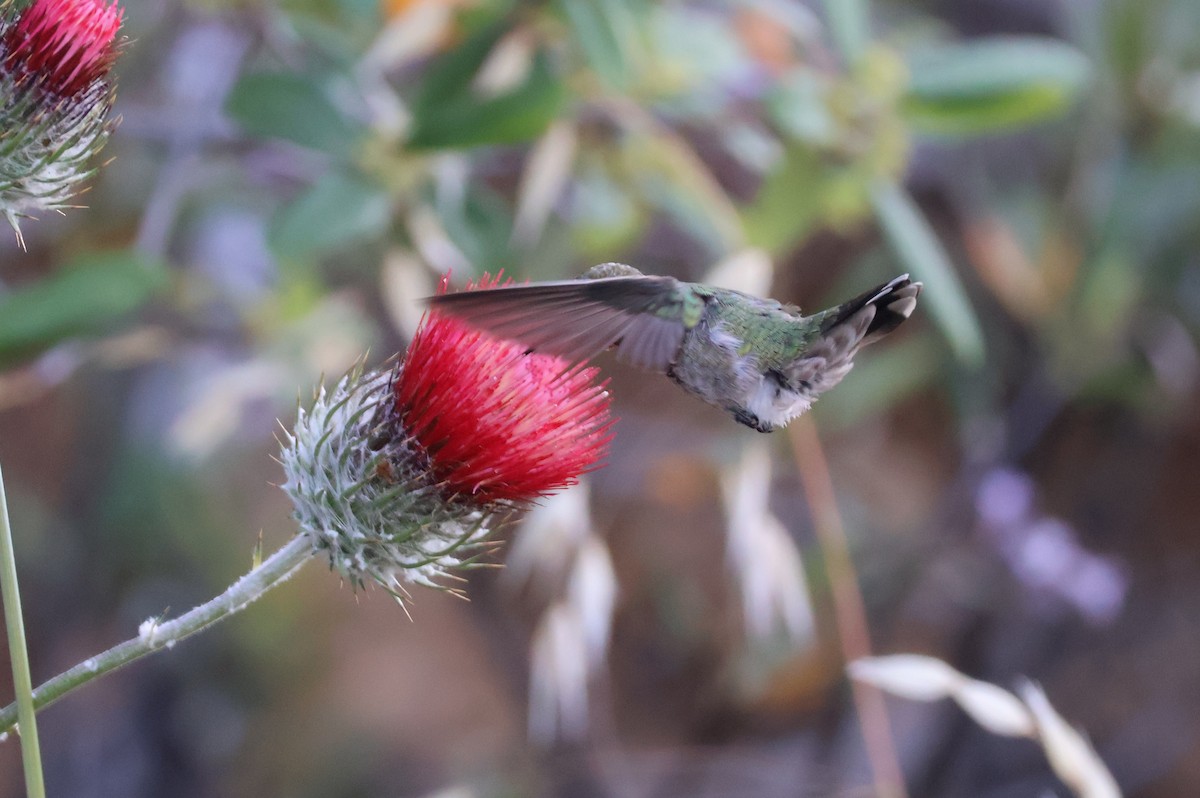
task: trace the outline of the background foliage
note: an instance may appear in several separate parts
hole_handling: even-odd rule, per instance
[[[1056,2],[649,3],[638,0],[441,3],[348,1],[133,3],[124,16],[131,43],[118,65],[122,119],[85,209],[23,225],[30,252],[0,242],[0,434],[37,681],[132,633],[141,619],[201,602],[246,569],[260,531],[269,549],[291,533],[271,432],[322,374],[339,374],[368,348],[380,360],[402,347],[438,274],[504,269],[520,279],[565,278],[607,259],[689,279],[719,278],[815,309],[905,270],[927,282],[919,320],[873,351],[815,411],[856,559],[876,650],[931,652],[976,677],[1010,685],[1018,673],[1040,680],[1064,715],[1083,726],[1130,795],[1180,795],[1200,780],[1198,609],[1200,222],[1200,6],[1187,0]],[[726,565],[720,481],[760,439],[668,385],[607,362],[621,417],[610,465],[591,482],[591,521],[611,553],[620,599],[584,738],[551,746],[527,741],[528,649],[548,599],[491,573],[472,575],[469,605],[435,593],[418,594],[412,624],[382,593],[353,594],[315,567],[241,618],[76,695],[43,715],[49,792],[64,795],[412,795],[459,786],[467,794],[845,794],[868,781],[839,657],[827,582],[785,436],[771,437],[770,507],[803,557],[815,627],[752,634],[739,597],[763,573]],[[1063,794],[1032,745],[986,737],[950,707],[893,705],[897,747],[914,796]],[[1,788],[18,795],[17,747],[6,745]]]

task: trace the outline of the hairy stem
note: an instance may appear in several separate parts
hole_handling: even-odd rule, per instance
[[[138,636],[89,659],[52,678],[33,691],[33,708],[40,710],[72,691],[147,654],[174,646],[177,642],[242,609],[274,587],[285,581],[313,555],[313,542],[307,534],[299,534],[220,595],[173,620],[164,622],[146,621],[139,630]],[[17,719],[17,708],[15,704],[0,710],[0,733],[8,733]]]

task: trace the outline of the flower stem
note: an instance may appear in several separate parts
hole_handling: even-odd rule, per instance
[[[177,642],[242,609],[274,587],[285,581],[314,554],[312,539],[302,532],[218,596],[173,620],[161,623],[151,620],[142,625],[137,636],[81,663],[52,678],[33,691],[33,709],[41,709],[81,686],[145,655],[166,648],[172,648]],[[0,733],[7,733],[17,719],[17,706],[11,705],[0,710]],[[25,719],[22,715],[20,728],[25,729]]]
[[[843,659],[846,664],[871,655],[870,633],[865,605],[836,498],[828,465],[816,426],[811,416],[803,416],[789,427],[791,447],[811,513],[819,546],[824,560]],[[882,692],[874,686],[851,679],[851,693],[863,735],[867,759],[875,781],[873,794],[893,798],[908,798],[903,773],[893,741],[890,723]]]
[[[21,747],[26,789],[29,798],[44,798],[45,792],[36,721],[35,709],[17,578],[16,565],[2,472],[0,472],[0,589],[2,593],[15,695],[16,714],[19,719],[21,734]]]

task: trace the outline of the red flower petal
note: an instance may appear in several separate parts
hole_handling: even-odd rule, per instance
[[[107,4],[102,0],[37,0],[22,12],[17,21],[4,32],[4,67],[10,70],[20,69],[24,74],[41,80],[48,89],[62,96],[74,96],[86,89],[94,81],[107,73],[115,57],[114,39],[121,24],[123,12],[115,3]]]
[[[485,504],[498,501],[523,503],[576,482],[580,475],[595,468],[606,452],[610,437],[610,399],[603,386],[595,384],[596,368],[569,369],[568,362],[553,356],[526,353],[519,344],[490,337],[458,319],[430,311],[412,340],[394,387],[402,425],[427,453],[436,476],[449,492]],[[485,275],[477,287],[488,288],[501,284],[499,275],[494,279]]]

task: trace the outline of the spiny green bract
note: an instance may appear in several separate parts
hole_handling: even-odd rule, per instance
[[[406,582],[439,588],[452,571],[470,563],[487,537],[489,514],[475,507],[444,500],[430,474],[423,453],[404,435],[380,426],[393,399],[391,373],[355,373],[345,376],[332,390],[320,389],[311,408],[301,408],[293,432],[286,435],[280,457],[288,480],[281,486],[292,499],[298,524],[312,538],[314,549],[327,553],[332,566],[357,588],[374,581],[402,601]]]

